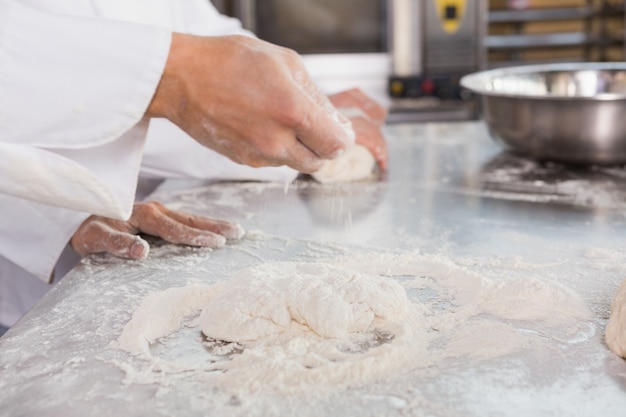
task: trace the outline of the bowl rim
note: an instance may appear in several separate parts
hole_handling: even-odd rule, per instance
[[[626,62],[570,62],[568,63],[535,64],[512,66],[486,70],[476,72],[465,75],[460,80],[461,87],[480,95],[487,96],[525,99],[550,100],[603,101],[613,101],[626,100],[626,94],[608,93],[603,93],[592,96],[578,96],[544,95],[511,93],[489,90],[485,88],[487,84],[486,80],[490,80],[498,77],[513,75],[519,75],[533,73],[558,72],[569,71],[574,72],[595,70],[600,71],[621,70],[626,71]]]

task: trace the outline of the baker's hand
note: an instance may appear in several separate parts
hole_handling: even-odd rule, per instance
[[[142,233],[160,237],[168,242],[193,246],[216,248],[223,246],[227,240],[239,240],[245,232],[238,224],[171,210],[156,202],[135,203],[132,215],[128,221],[117,220],[93,215],[83,222],[71,239],[70,244],[77,253],[83,256],[94,253],[106,252],[123,258],[134,259],[144,258],[149,254],[149,244],[137,234]]]
[[[343,91],[330,95],[329,98],[332,104],[339,109],[339,107],[348,108],[355,107],[363,111],[371,120],[373,122],[379,126],[382,126],[385,122],[388,112],[386,108],[370,97],[358,88],[351,88],[353,89]]]
[[[256,167],[287,165],[306,174],[320,169],[324,159],[332,159],[354,142],[354,133],[347,118],[340,115],[325,95],[320,92],[308,75],[300,57],[293,51],[254,38],[242,36],[202,37],[174,33],[166,66],[159,85],[147,112],[149,117],[165,117],[179,126],[200,143],[228,157],[236,162]]]
[[[371,152],[381,169],[386,170],[388,163],[388,154],[386,142],[381,130],[387,116],[387,110],[382,106],[359,89],[351,89],[329,96],[330,101],[338,108],[347,110],[346,114],[351,122],[356,135],[356,142],[364,146]],[[356,112],[349,111],[352,109],[359,110]]]

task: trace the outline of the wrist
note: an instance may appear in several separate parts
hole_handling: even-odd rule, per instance
[[[186,35],[173,32],[168,57],[161,78],[146,112],[146,116],[172,119],[181,105],[181,92],[184,87],[183,82],[184,79],[181,73],[183,68],[181,64],[185,62],[184,56],[187,52],[190,35]]]

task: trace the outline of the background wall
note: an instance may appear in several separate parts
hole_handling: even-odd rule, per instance
[[[544,40],[546,44],[532,47],[490,48],[488,58],[491,63],[496,65],[514,61],[530,62],[539,61],[571,61],[575,60],[586,61],[624,61],[624,1],[606,0],[490,0],[489,5],[492,12],[512,11],[511,16],[516,14],[521,18],[517,21],[499,22],[490,22],[488,34],[498,36],[510,36],[511,44],[525,40],[529,43]],[[563,19],[551,19],[555,8],[574,17]],[[534,12],[536,19],[530,20],[521,19],[530,11]],[[525,10],[512,10],[515,5],[526,5]]]

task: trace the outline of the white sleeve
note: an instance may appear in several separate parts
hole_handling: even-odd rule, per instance
[[[0,194],[0,212],[3,218],[0,224],[0,256],[6,258],[37,277],[44,282],[48,282],[55,265],[60,255],[73,234],[80,224],[87,218],[90,214],[40,204],[6,195]]]
[[[203,36],[222,36],[238,34],[254,36],[252,33],[242,28],[241,22],[237,19],[222,15],[213,5],[209,0],[193,0],[177,1],[173,0],[173,5],[176,9],[174,21],[173,30],[180,32]]]
[[[171,33],[169,29],[98,18],[79,17],[56,13],[25,5],[13,0],[0,0],[0,192],[63,207],[72,207],[92,213],[119,218],[128,218],[132,209],[135,181],[138,173],[146,126],[142,119],[160,79],[169,51]]]

